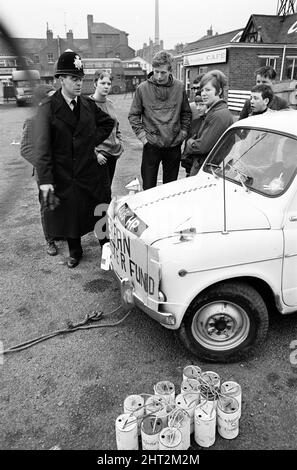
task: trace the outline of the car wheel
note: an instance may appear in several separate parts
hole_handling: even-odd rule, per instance
[[[239,360],[252,352],[257,346],[263,342],[266,336],[269,322],[267,309],[264,301],[260,294],[252,287],[243,283],[227,282],[213,286],[195,298],[187,310],[181,325],[177,333],[185,347],[200,358],[208,361],[223,362],[229,362]]]

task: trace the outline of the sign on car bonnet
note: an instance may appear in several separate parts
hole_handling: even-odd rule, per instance
[[[119,220],[125,229],[136,235],[140,237],[142,233],[146,230],[148,226],[132,211],[126,203],[120,207],[118,211],[117,216]]]
[[[141,239],[134,236],[129,237],[128,229],[133,233],[139,236],[147,227],[129,208],[125,203],[120,209],[115,218],[109,217],[109,230],[111,254],[111,260],[114,271],[120,279],[127,279],[132,281],[136,296],[142,300],[149,307],[154,308],[158,302],[159,283],[160,277],[158,250],[144,243]],[[121,212],[121,219],[118,213]],[[130,227],[134,227],[133,232]]]

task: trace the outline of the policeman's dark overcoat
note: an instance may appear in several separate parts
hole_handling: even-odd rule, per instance
[[[61,203],[53,210],[45,212],[45,221],[49,235],[56,237],[77,238],[93,230],[97,219],[94,216],[94,210],[97,204],[104,202],[109,203],[111,195],[107,169],[107,165],[99,165],[94,152],[94,148],[105,140],[112,130],[114,122],[109,116],[96,106],[94,102],[86,97],[80,97],[80,116],[78,120],[64,99],[59,89],[54,95],[40,106],[38,111],[35,129],[35,143],[37,162],[36,166],[40,185],[45,184],[54,184],[55,192]]]

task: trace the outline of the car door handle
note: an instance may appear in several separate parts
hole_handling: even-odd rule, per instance
[[[289,220],[293,222],[296,222],[297,220],[297,215],[293,215],[289,217]]]

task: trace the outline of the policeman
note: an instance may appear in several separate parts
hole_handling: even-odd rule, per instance
[[[68,268],[73,268],[78,265],[83,253],[81,242],[81,237],[93,230],[97,220],[94,216],[94,209],[100,203],[110,203],[110,191],[106,170],[98,164],[94,151],[95,147],[103,142],[111,133],[114,123],[110,116],[97,107],[94,101],[81,95],[84,73],[81,57],[75,52],[68,50],[61,54],[57,62],[55,77],[60,79],[61,87],[54,95],[40,106],[38,111],[35,141],[36,141],[37,169],[43,203],[47,204],[48,209],[45,214],[45,221],[48,232],[53,238],[67,239],[70,257],[67,262]]]

